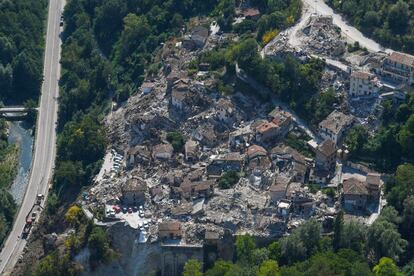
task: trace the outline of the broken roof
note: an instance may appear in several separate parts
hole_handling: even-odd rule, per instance
[[[273,129],[279,128],[278,127],[275,123],[271,122],[265,122],[256,127],[256,131],[262,134]]]
[[[334,154],[336,154],[336,147],[335,143],[331,140],[330,139],[326,139],[319,145],[317,149],[321,153],[325,156],[330,156]]]
[[[271,154],[273,155],[277,155],[278,158],[284,159],[288,159],[292,158],[294,161],[305,164],[304,163],[306,162],[306,157],[294,149],[289,146],[284,145],[280,145],[273,148],[272,147]]]
[[[265,156],[267,155],[267,151],[262,147],[258,145],[251,145],[247,150],[247,155],[249,159],[253,158],[257,156]]]
[[[283,175],[278,175],[274,181],[272,185],[269,190],[271,192],[286,192],[291,179]]]
[[[155,146],[154,146],[153,150],[153,154],[154,156],[160,154],[172,154],[174,149],[172,145],[168,143],[164,143],[166,144],[159,144]]]
[[[368,191],[365,183],[361,181],[354,177],[352,177],[343,181],[343,190],[344,194],[349,195],[368,195]]]
[[[347,115],[343,113],[336,110],[334,110],[326,119],[322,121],[319,125],[320,128],[324,128],[329,130],[335,134],[339,134],[343,129],[345,127],[349,125],[353,122],[353,118],[351,115]]]
[[[178,221],[165,221],[167,222],[162,222],[158,224],[158,230],[161,231],[180,231],[181,229],[181,223]]]
[[[218,240],[220,236],[219,233],[218,233],[214,231],[212,231],[206,230],[205,235],[205,240]]]
[[[399,52],[392,52],[391,55],[388,56],[387,59],[393,62],[403,64],[410,67],[414,67],[414,56],[407,54]]]
[[[196,40],[200,40],[201,42],[205,42],[209,34],[209,30],[206,28],[202,26],[198,26],[194,28],[193,27],[191,34],[191,39]]]
[[[145,192],[147,187],[146,188],[146,184],[143,180],[135,178],[130,178],[132,179],[128,179],[124,185],[122,186],[122,190],[124,193],[127,192]]]
[[[186,140],[185,147],[185,151],[187,155],[193,155],[195,154],[197,150],[198,144],[197,142],[191,139],[187,141]]]
[[[367,72],[363,71],[353,71],[351,75],[352,78],[362,79],[364,80],[368,80],[374,77],[373,76],[373,75]]]
[[[381,186],[381,175],[378,173],[368,173],[368,175],[366,177],[366,181],[368,185]]]

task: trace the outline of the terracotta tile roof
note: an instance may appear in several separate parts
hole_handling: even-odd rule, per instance
[[[262,134],[274,128],[277,128],[278,126],[272,122],[265,122],[256,127],[256,131]]]
[[[355,178],[350,178],[343,181],[343,193],[347,195],[368,195],[368,191],[365,183]]]
[[[381,186],[381,175],[378,173],[368,173],[367,178],[366,176],[366,181],[368,185]]]
[[[324,120],[319,124],[319,128],[324,128],[329,130],[336,134],[340,133],[341,130],[345,127],[353,123],[353,118],[351,115],[347,115],[341,112],[335,110]]]
[[[389,56],[386,58],[389,60],[398,63],[406,65],[412,67],[414,67],[414,56],[399,52],[394,52]]]
[[[286,192],[289,184],[290,183],[290,179],[282,175],[278,175],[269,190],[271,192]]]
[[[267,155],[267,151],[262,147],[257,145],[251,145],[247,150],[247,154],[249,158],[251,158],[257,155]]]
[[[367,72],[361,71],[353,71],[351,75],[352,78],[362,79],[364,80],[368,80],[374,77],[373,76],[373,75]]]
[[[326,156],[330,156],[336,153],[336,147],[335,143],[331,140],[329,139],[325,139],[318,147],[318,151],[322,153],[322,154]]]
[[[181,229],[181,223],[177,221],[166,221],[168,222],[163,222],[158,224],[158,230],[161,231],[180,231]]]

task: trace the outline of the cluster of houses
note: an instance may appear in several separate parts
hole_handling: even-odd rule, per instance
[[[383,81],[399,85],[408,85],[412,86],[414,83],[414,56],[405,53],[397,52],[393,52],[388,55],[377,65],[373,66],[372,73],[370,72],[357,70],[352,72],[350,78],[349,96],[353,98],[356,97],[377,96],[382,90],[383,86]]]
[[[240,106],[230,97],[225,97],[212,93],[205,83],[187,75],[183,75],[179,53],[185,55],[203,48],[208,43],[209,31],[206,27],[198,26],[182,40],[182,47],[170,56],[175,56],[175,62],[166,59],[162,79],[165,83],[163,95],[168,103],[164,114],[140,111],[139,119],[134,120],[134,135],[142,138],[126,151],[126,165],[129,170],[138,170],[133,176],[129,175],[122,186],[120,198],[122,203],[129,206],[148,206],[159,219],[157,225],[158,237],[162,239],[182,238],[186,227],[181,223],[190,221],[201,224],[206,221],[210,223],[222,226],[224,218],[213,218],[207,203],[217,197],[228,195],[221,191],[218,184],[225,173],[236,171],[251,189],[266,196],[265,208],[254,210],[264,216],[275,217],[285,222],[292,216],[306,218],[315,214],[316,209],[320,210],[321,200],[309,186],[332,187],[337,191],[331,201],[339,203],[347,210],[366,210],[370,203],[379,201],[381,194],[381,180],[379,174],[371,173],[364,178],[338,178],[338,162],[346,161],[348,152],[343,145],[345,135],[355,122],[354,117],[336,110],[319,123],[317,131],[319,141],[310,141],[306,144],[313,153],[311,158],[284,143],[288,133],[301,131],[295,124],[294,116],[288,112],[277,107],[267,114],[262,112],[252,121],[240,111]],[[350,96],[355,97],[379,94],[380,82],[374,74],[357,70],[351,74]],[[397,57],[398,53],[394,53],[384,61],[382,73],[389,72],[396,74],[402,70],[409,70],[412,78],[412,67],[407,67],[407,61]],[[181,131],[184,141],[183,149],[178,151],[164,138],[167,131]],[[157,86],[152,82],[145,82],[141,88],[143,96],[153,93]],[[240,10],[240,14],[247,18],[255,18],[257,10]],[[241,193],[235,185],[234,197]],[[399,71],[389,69],[393,66],[403,69]],[[208,70],[208,66],[201,66],[199,70]],[[331,185],[334,178],[339,179],[335,185]]]

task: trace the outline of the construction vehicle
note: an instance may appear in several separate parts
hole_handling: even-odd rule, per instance
[[[44,199],[44,195],[42,194],[38,194],[36,198],[36,204],[39,205],[40,205],[43,199]]]
[[[30,218],[26,220],[26,223],[23,230],[22,237],[23,239],[27,238],[29,234],[33,224],[32,218],[31,220]]]

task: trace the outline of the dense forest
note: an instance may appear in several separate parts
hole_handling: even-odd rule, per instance
[[[413,1],[405,0],[349,0],[345,1],[335,0],[328,0],[328,4],[343,14],[349,19],[350,23],[358,28],[365,34],[371,37],[384,46],[410,53],[414,53],[414,26],[413,22],[414,18],[414,5]]]
[[[37,99],[39,95],[42,80],[43,56],[43,34],[47,3],[46,0],[31,1],[29,0],[18,0],[14,1],[0,1],[0,100],[9,103],[17,103],[21,104],[28,99]]]

